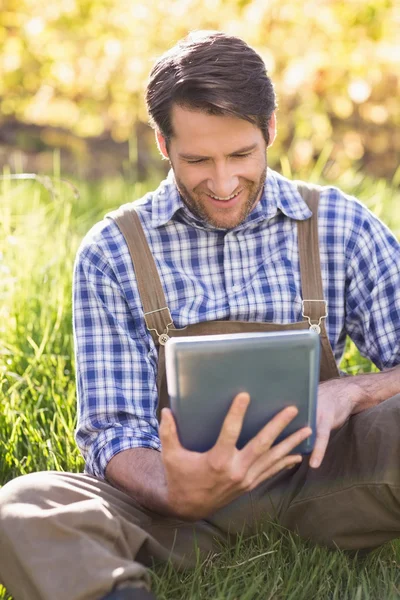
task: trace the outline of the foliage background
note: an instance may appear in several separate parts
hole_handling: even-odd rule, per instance
[[[120,170],[126,160],[136,168],[134,175],[144,180],[151,168],[160,166],[149,129],[143,99],[147,76],[156,57],[189,31],[198,28],[220,29],[243,38],[262,55],[276,87],[279,100],[279,135],[270,157],[270,163],[275,167],[284,153],[296,173],[306,169],[323,151],[327,157],[326,176],[333,180],[352,165],[372,175],[393,179],[399,166],[400,146],[400,57],[398,39],[400,28],[400,0],[170,0],[55,0],[3,0],[0,21],[0,163],[11,162],[13,168],[32,166],[35,171],[50,171],[53,147],[63,148],[63,164],[70,171],[95,177]]]

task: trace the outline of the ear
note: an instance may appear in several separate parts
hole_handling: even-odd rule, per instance
[[[269,140],[268,147],[272,145],[275,139],[277,131],[276,121],[276,117],[275,112],[273,112],[270,118],[268,126],[269,138]]]
[[[158,131],[155,132],[156,138],[157,146],[160,152],[164,158],[168,159],[169,157],[166,144],[166,141],[163,135]]]

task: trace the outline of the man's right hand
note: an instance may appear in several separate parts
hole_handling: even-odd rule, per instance
[[[159,432],[162,445],[162,458],[164,465],[168,496],[167,501],[172,513],[185,520],[197,520],[206,517],[244,493],[250,491],[283,469],[293,466],[302,461],[302,456],[288,454],[312,433],[310,427],[302,428],[274,446],[275,440],[298,413],[296,406],[288,406],[267,423],[259,433],[239,451],[236,446],[250,399],[248,393],[240,393],[235,398],[225,419],[217,442],[209,451],[202,453],[187,450],[180,444],[174,419],[170,409],[163,409]]]

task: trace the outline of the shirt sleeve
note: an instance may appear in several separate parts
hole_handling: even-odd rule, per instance
[[[156,379],[157,365],[154,344],[152,349],[143,321],[140,300],[137,310],[131,298],[129,304],[120,281],[121,277],[111,266],[103,250],[93,242],[83,244],[75,261],[73,285],[73,318],[78,406],[78,421],[76,433],[76,440],[86,462],[85,471],[100,478],[104,478],[107,464],[114,455],[126,449],[142,447],[160,450],[160,445],[156,415],[157,393]]]
[[[352,235],[347,246],[350,256],[348,263],[346,282],[346,330],[360,351],[362,355],[368,358],[380,369],[389,368],[400,363],[400,244],[386,226],[368,210],[364,208],[356,221],[358,225],[357,235]]]

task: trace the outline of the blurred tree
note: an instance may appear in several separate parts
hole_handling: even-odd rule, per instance
[[[142,124],[147,121],[143,99],[147,77],[155,58],[193,28],[220,29],[243,38],[260,52],[275,83],[279,99],[279,136],[270,159],[277,163],[283,151],[288,153],[289,161],[297,171],[304,169],[327,147],[327,140],[333,139],[331,177],[355,162],[378,175],[392,176],[399,164],[400,146],[400,104],[398,100],[400,90],[399,49],[400,3],[396,0],[268,0],[172,0],[168,3],[157,0],[4,0],[0,16],[0,126],[11,119],[24,123],[64,128],[81,137],[96,137],[108,132],[118,142],[126,141],[140,131],[145,140]],[[64,144],[73,146],[71,135]]]

